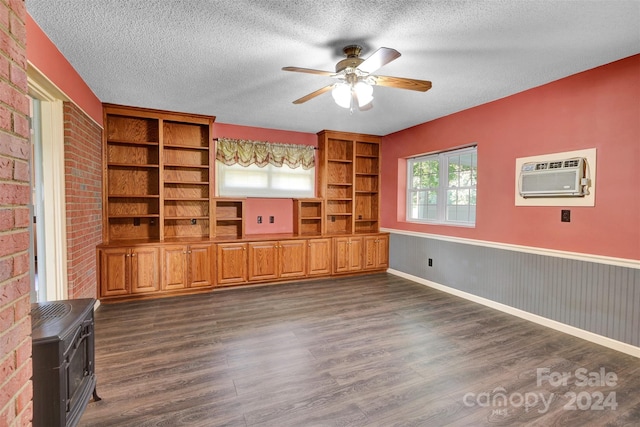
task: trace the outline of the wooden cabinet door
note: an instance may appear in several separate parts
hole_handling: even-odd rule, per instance
[[[162,260],[163,264],[162,273],[162,289],[167,290],[185,289],[187,282],[187,250],[187,246],[181,245],[176,245],[174,246],[165,246],[162,250]]]
[[[378,235],[377,256],[377,267],[380,268],[385,268],[385,269],[389,267],[389,235]]]
[[[341,237],[337,238],[334,238],[334,255],[333,272],[336,273],[345,272],[349,271],[350,259],[350,254],[349,250],[350,246],[349,242],[349,238],[345,237]]]
[[[331,255],[331,239],[324,238],[322,239],[308,239],[307,270],[308,276],[331,275],[331,269],[332,260]]]
[[[279,277],[283,278],[304,277],[306,274],[307,250],[307,240],[287,240],[278,242],[279,250]]]
[[[349,271],[357,271],[362,269],[363,265],[363,237],[349,237]]]
[[[211,244],[203,244],[201,245],[190,245],[187,252],[188,257],[189,279],[188,286],[192,288],[197,287],[209,287],[214,285],[214,253]]]
[[[260,281],[264,280],[275,279],[279,277],[278,262],[278,242],[270,241],[264,242],[252,242],[248,244],[249,276],[249,281]]]
[[[217,269],[217,285],[234,284],[239,284],[247,282],[247,243],[226,243],[217,245],[216,253]]]
[[[363,269],[374,269],[378,268],[378,236],[366,236],[364,239],[364,246]]]
[[[160,283],[159,279],[160,271],[160,267],[158,255],[158,248],[154,247],[139,247],[131,250],[130,255],[131,294],[154,292],[160,290]]]
[[[128,248],[109,248],[101,250],[101,257],[100,297],[109,297],[129,294],[129,288],[130,256],[130,252]]]

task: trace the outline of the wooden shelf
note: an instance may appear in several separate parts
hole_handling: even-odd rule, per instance
[[[166,237],[178,239],[182,237],[212,238],[212,231],[210,226],[211,212],[210,200],[213,196],[213,186],[209,184],[212,173],[213,153],[211,149],[212,125],[216,117],[178,113],[108,104],[104,104],[103,161],[106,174],[103,184],[103,241],[141,239],[162,240]],[[192,224],[191,219],[196,219],[198,224]]]
[[[200,220],[209,220],[209,216],[167,216],[165,215],[164,219],[167,220],[193,220],[191,219]]]
[[[111,198],[135,198],[146,199],[144,198],[151,199],[158,199],[160,196],[156,194],[138,194],[134,195],[126,194],[110,194],[106,197]]]
[[[160,214],[127,214],[125,215],[109,215],[109,218],[159,218]]]
[[[199,150],[208,151],[209,147],[192,146],[186,145],[179,145],[175,144],[169,145],[165,144],[163,147],[166,149],[195,150]]]
[[[325,207],[324,200],[319,198],[308,198],[306,199],[294,199],[294,234],[301,236],[319,236],[324,234],[325,229],[324,225]]]
[[[110,168],[114,167],[119,168],[159,168],[159,164],[145,164],[125,163],[109,163],[106,165]]]
[[[210,169],[209,165],[186,164],[168,164],[166,162],[163,166],[166,168],[183,168],[202,169]]]
[[[111,145],[118,145],[139,146],[158,146],[160,142],[148,141],[136,141],[114,140],[108,140],[107,143]]]
[[[198,181],[185,181],[169,180],[165,180],[164,183],[166,185],[209,185],[209,181],[204,182]]]
[[[236,238],[240,238],[244,237],[245,231],[244,212],[245,214],[244,199],[216,198],[213,203],[214,204],[215,230],[215,237],[228,237],[232,236]]]
[[[319,186],[320,194],[326,201],[325,219],[326,223],[326,233],[331,234],[349,234],[363,232],[377,232],[379,228],[379,151],[380,137],[375,136],[333,131],[323,131],[318,134],[319,160]]]

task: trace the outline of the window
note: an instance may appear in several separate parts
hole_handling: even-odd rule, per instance
[[[293,169],[286,165],[278,167],[269,164],[263,167],[253,164],[245,167],[239,164],[227,165],[221,162],[216,162],[218,195],[224,197],[278,197],[282,198],[315,197],[315,168],[307,169],[300,167]]]
[[[216,153],[216,176],[218,196],[229,197],[267,197],[280,198],[315,197],[315,150],[313,146],[273,143],[225,138],[218,138]]]
[[[475,225],[476,211],[477,150],[476,146],[467,148],[427,155],[409,159],[407,165],[407,221],[467,225]]]

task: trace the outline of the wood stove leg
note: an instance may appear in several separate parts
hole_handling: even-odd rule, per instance
[[[93,401],[96,402],[102,400],[102,399],[98,396],[96,387],[94,387],[93,394]]]

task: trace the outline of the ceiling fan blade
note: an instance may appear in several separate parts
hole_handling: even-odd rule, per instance
[[[287,71],[300,72],[312,74],[329,76],[333,76],[335,73],[327,71],[318,70],[305,68],[297,67],[283,67],[282,70]]]
[[[396,88],[403,89],[425,92],[432,87],[432,83],[429,81],[397,77],[385,76],[375,75],[377,76],[370,76],[375,80],[375,84],[380,86],[384,86]]]
[[[333,85],[333,84],[324,87],[304,96],[294,101],[293,100],[293,104],[300,104],[305,102],[330,90],[332,89]]]
[[[400,52],[396,50],[391,48],[382,47],[377,50],[363,62],[357,68],[364,72],[369,74],[374,72],[383,66],[391,62],[401,56]]]

